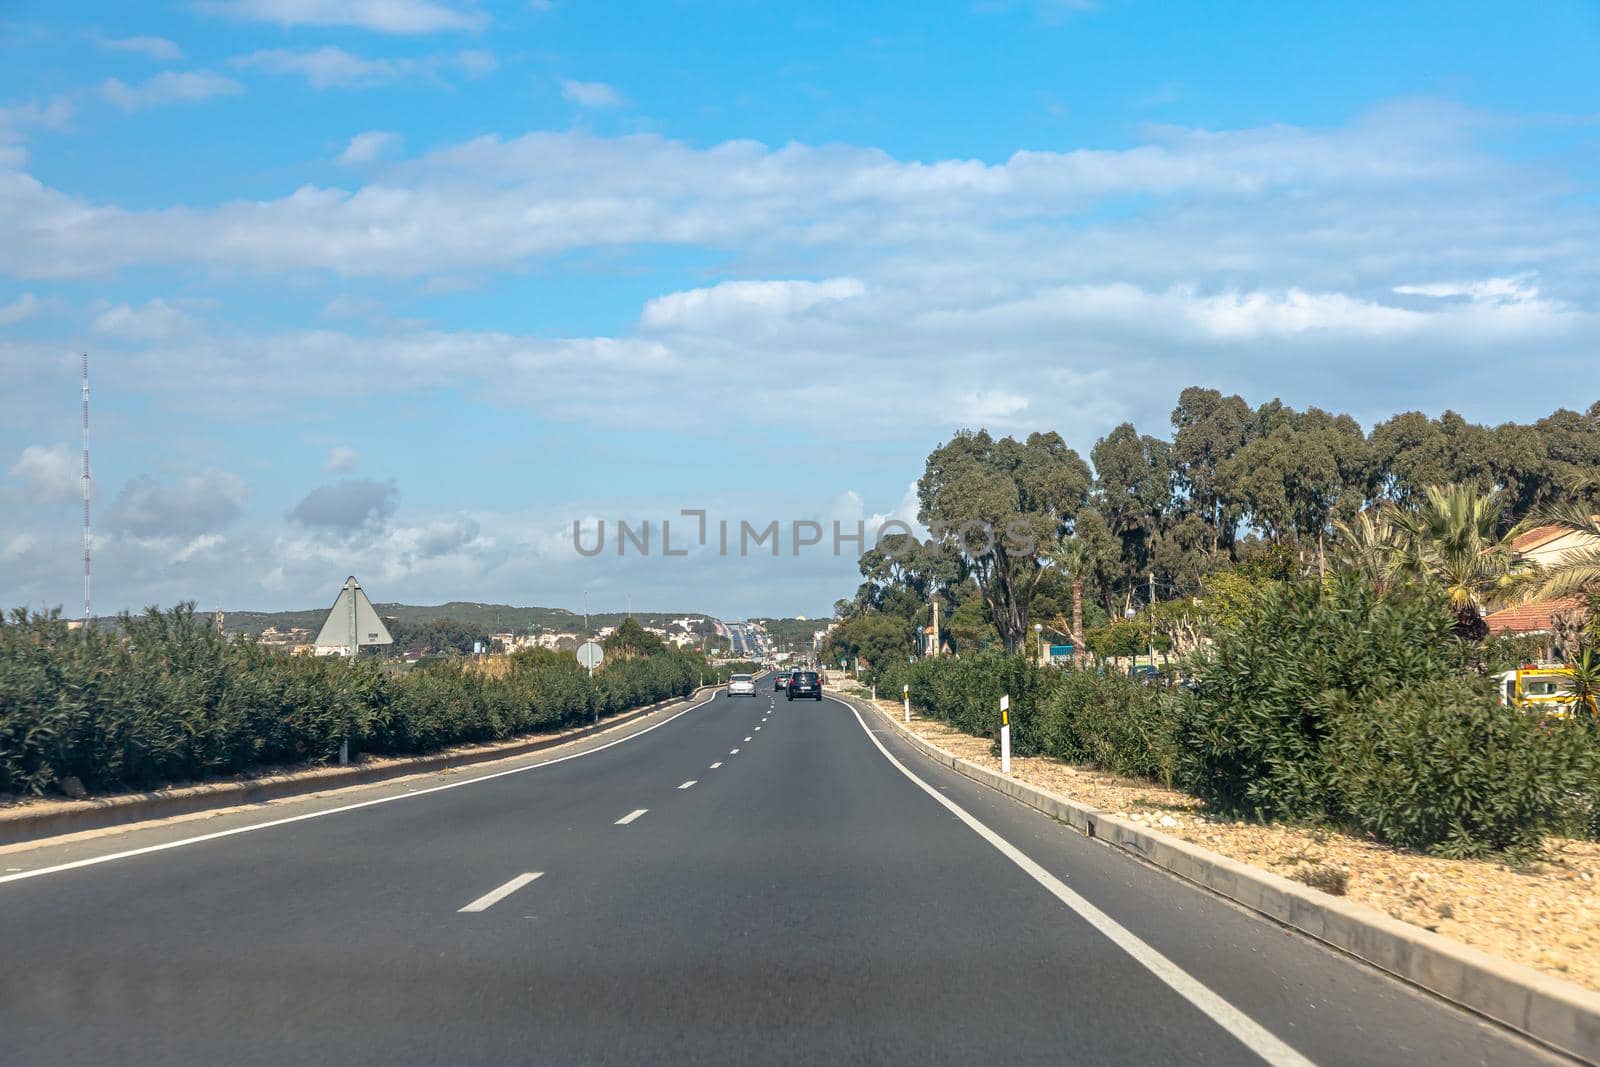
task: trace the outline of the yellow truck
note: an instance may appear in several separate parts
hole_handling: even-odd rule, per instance
[[[1571,684],[1575,672],[1564,666],[1527,665],[1495,676],[1500,697],[1503,704],[1536,712],[1543,716],[1564,717],[1569,716],[1574,700]],[[1590,713],[1596,713],[1595,698],[1591,695],[1586,698]]]

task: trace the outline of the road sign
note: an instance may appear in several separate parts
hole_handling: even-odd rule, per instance
[[[604,654],[601,645],[592,641],[586,641],[577,650],[577,660],[591,672],[602,662]]]
[[[393,644],[393,640],[355,577],[351,576],[344,585],[318,634],[315,644],[319,654],[353,655],[361,645]]]

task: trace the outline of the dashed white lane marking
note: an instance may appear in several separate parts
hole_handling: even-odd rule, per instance
[[[741,750],[738,748],[734,748],[730,750],[730,755],[738,754]]]
[[[721,761],[711,763],[710,769],[719,769],[722,765]]]
[[[752,741],[754,739],[750,736],[748,736],[743,740],[748,743]]]
[[[697,780],[690,779],[677,786],[678,790],[684,790],[689,788],[696,784]]]
[[[459,909],[459,913],[471,913],[482,912],[526,885],[542,876],[543,872],[528,872],[520,875]]]
[[[1313,1063],[1054,876],[1035,861],[902,764],[871,731],[857,709],[847,704],[867,736],[888,762],[983,839],[1094,928],[1272,1067],[1314,1067]]]
[[[646,813],[648,809],[637,809],[617,820],[613,825],[628,825]]]
[[[762,727],[758,725],[753,729],[756,731],[760,731]]]

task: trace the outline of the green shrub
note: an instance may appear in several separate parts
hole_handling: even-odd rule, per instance
[[[345,740],[355,753],[417,754],[454,744],[497,740],[522,733],[557,729],[635,706],[689,693],[709,673],[701,657],[671,650],[609,662],[591,678],[570,654],[530,650],[494,663],[495,669],[451,659],[396,675],[375,661],[291,656],[249,641],[227,641],[186,606],[123,619],[120,634],[68,628],[57,616],[16,611],[0,623],[0,793],[40,793],[69,776],[93,790],[144,788],[248,770],[255,766],[332,760]]]
[[[994,652],[957,657],[945,656],[924,658],[909,666],[904,673],[886,671],[891,683],[903,677],[910,686],[911,704],[927,717],[938,719],[970,734],[997,739],[1000,725],[1000,696],[1009,695],[1013,751],[1020,755],[1039,752],[1035,726],[1039,704],[1048,683],[1046,673],[1022,656]],[[880,696],[891,696],[896,689],[886,690],[880,680]]]
[[[1452,857],[1480,856],[1496,850],[1524,854],[1536,850],[1545,834],[1560,827],[1581,774],[1581,753],[1572,743],[1578,736],[1569,730],[1550,729],[1518,709],[1502,706],[1481,679],[1455,678],[1409,687],[1339,716],[1322,749],[1334,795],[1332,809],[1342,822],[1392,844]]]
[[[1119,673],[1084,670],[1060,671],[1032,724],[1030,741],[1039,751],[1071,762],[1091,765],[1117,774],[1147,778],[1171,786],[1180,764],[1174,735],[1182,701],[1175,693],[1141,684]]]
[[[1339,795],[1320,750],[1342,715],[1369,708],[1378,700],[1403,690],[1460,677],[1463,652],[1452,632],[1453,618],[1440,599],[1430,594],[1384,598],[1354,579],[1338,578],[1327,583],[1288,583],[1268,589],[1256,609],[1218,632],[1211,654],[1201,661],[1199,694],[1182,717],[1178,734],[1184,783],[1222,814],[1259,819],[1319,819],[1338,814]]]

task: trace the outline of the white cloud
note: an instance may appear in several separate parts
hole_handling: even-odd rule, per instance
[[[137,35],[124,38],[100,38],[98,42],[102,48],[110,50],[137,53],[153,59],[170,61],[182,58],[182,50],[175,42],[163,37],[143,35]]]
[[[760,319],[774,325],[817,305],[860,297],[865,290],[862,282],[853,278],[835,278],[820,282],[798,281],[729,281],[712,287],[674,293],[652,299],[645,305],[641,318],[643,327],[656,330],[717,329],[736,319]]]
[[[945,285],[958,276],[979,289],[1028,276],[1064,283],[1126,282],[1158,290],[1181,284],[1218,291],[1245,286],[1312,291],[1395,285],[1436,269],[1444,246],[1459,250],[1454,270],[1516,250],[1512,266],[1558,272],[1600,241],[1596,212],[1568,195],[1568,182],[1534,171],[1513,174],[1510,165],[1462,147],[1464,119],[1401,112],[1328,132],[1277,128],[1229,132],[1155,130],[1149,143],[1118,151],[1021,152],[1002,162],[898,160],[874,149],[732,142],[701,148],[651,135],[605,138],[578,131],[480,138],[429,153],[385,174],[383,183],[349,190],[306,185],[285,196],[195,208],[129,211],[62,194],[30,178],[17,180],[0,203],[0,271],[26,277],[79,276],[140,264],[193,263],[258,271],[325,270],[347,275],[428,278],[510,268],[575,250],[657,245],[711,247],[750,256],[817,255],[839,272],[859,276],[858,259],[892,260]]]
[[[233,59],[232,65],[279,75],[292,74],[303,76],[313,88],[322,89],[331,87],[358,88],[380,86],[400,80],[415,69],[415,60],[368,59],[334,46],[324,46],[319,48],[298,50],[278,49],[260,51]]]
[[[384,312],[384,305],[379,301],[369,298],[345,293],[341,293],[328,301],[324,306],[320,314],[322,318],[333,320],[349,320],[373,317]]]
[[[435,77],[454,73],[469,77],[480,77],[495,70],[496,61],[491,53],[480,51],[464,51],[405,58],[367,58],[334,46],[316,48],[264,50],[233,58],[229,64],[240,68],[261,70],[271,74],[302,76],[313,89],[367,89],[392,84],[407,78],[422,76]]]
[[[55,95],[43,104],[33,101],[0,107],[0,142],[17,135],[23,128],[34,127],[55,130],[63,129],[72,118],[74,107],[70,98],[64,95]]]
[[[1511,277],[1493,277],[1479,280],[1405,285],[1395,286],[1392,291],[1405,295],[1416,295],[1439,299],[1464,298],[1473,302],[1523,304],[1539,302],[1539,289],[1527,274]]]
[[[0,305],[0,326],[15,324],[33,316],[39,312],[44,304],[32,292],[23,294],[10,304]]]
[[[600,82],[588,82],[566,79],[561,82],[561,92],[563,99],[586,108],[601,109],[625,107],[628,102],[618,91],[608,84]]]
[[[190,329],[194,323],[189,315],[161,299],[154,299],[139,307],[122,304],[102,308],[94,317],[90,327],[96,334],[132,340],[155,341],[170,339]]]
[[[488,25],[490,17],[472,4],[445,3],[437,0],[205,0],[201,6],[208,11],[244,20],[268,22],[286,27],[307,26],[344,26],[397,35],[417,35],[448,31],[477,31]]]
[[[362,165],[371,162],[399,145],[402,139],[399,134],[383,131],[368,131],[354,135],[336,161],[342,165],[351,166]]]
[[[243,93],[244,87],[236,81],[211,71],[197,70],[184,72],[164,71],[141,83],[129,85],[116,78],[109,79],[100,86],[102,96],[117,107],[130,112],[170,103],[202,101],[217,96]]]
[[[224,536],[214,533],[204,533],[195,537],[171,556],[171,562],[175,564],[185,564],[225,546],[227,542]]]
[[[328,473],[344,473],[352,470],[360,463],[360,454],[355,450],[346,446],[334,446],[328,453],[323,466],[324,471]]]
[[[25,448],[16,462],[9,467],[9,474],[23,482],[31,495],[39,498],[58,501],[80,495],[82,491],[81,453],[64,444],[50,445],[30,445]]]

